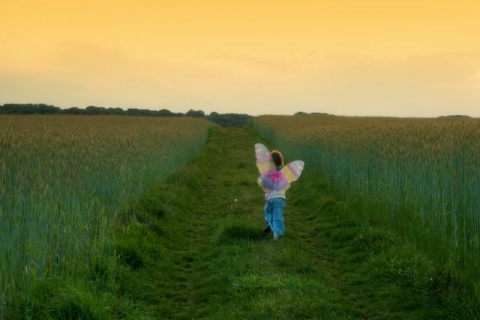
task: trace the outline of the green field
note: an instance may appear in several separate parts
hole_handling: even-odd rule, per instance
[[[445,266],[445,270],[465,279],[480,279],[480,166],[480,119],[457,117],[430,119],[341,117],[325,115],[306,115],[290,117],[271,116],[256,118],[255,125],[257,129],[283,149],[315,164],[312,169],[329,181],[349,205],[357,219],[387,226],[425,252],[427,258]]]
[[[42,116],[15,116],[1,115],[0,120],[0,225],[0,286],[1,314],[10,314],[9,306],[23,298],[24,313],[29,316],[31,308],[38,308],[34,291],[37,282],[70,278],[84,280],[97,264],[115,265],[114,227],[119,216],[134,199],[143,194],[154,184],[165,180],[172,171],[187,162],[205,142],[210,123],[202,120],[134,117]]]
[[[9,205],[0,205],[2,237],[12,234],[21,247],[14,251],[4,244],[2,252],[15,258],[15,268],[0,266],[3,302],[0,311],[2,319],[480,319],[478,279],[464,276],[475,276],[468,261],[455,264],[451,254],[437,254],[436,243],[426,247],[410,236],[408,222],[398,220],[401,229],[382,217],[385,207],[375,202],[358,202],[359,195],[352,192],[320,160],[333,165],[325,151],[320,158],[313,145],[298,143],[265,122],[255,125],[263,137],[252,127],[239,129],[211,127],[199,120],[198,132],[209,130],[208,139],[200,138],[189,151],[180,147],[168,155],[184,152],[188,153],[166,172],[152,176],[165,160],[160,150],[154,157],[150,154],[162,140],[157,130],[142,134],[147,124],[138,120],[129,130],[120,129],[110,136],[94,135],[93,154],[103,157],[90,159],[85,179],[69,178],[98,186],[80,201],[73,197],[83,184],[72,183],[73,191],[55,189],[62,202],[55,197],[49,211],[36,207],[39,198],[47,207],[48,197],[37,198],[30,204],[24,199],[18,203],[16,190],[9,169],[2,170],[2,196],[11,200]],[[257,175],[253,146],[257,142],[282,150],[287,161],[301,159],[306,161],[305,171],[287,192],[286,235],[277,242],[263,232],[263,195],[256,183]],[[56,256],[48,257],[44,269],[35,269],[26,254],[31,250],[40,257],[46,256],[41,246],[33,246],[31,238],[35,230],[50,248],[44,251],[53,254],[65,249],[54,246],[82,244],[88,259],[72,255],[67,264]],[[12,143],[13,128],[9,135],[0,133],[3,169],[22,162],[11,159],[32,159],[27,168],[34,168],[39,151],[33,153],[22,143]],[[84,157],[61,153],[61,146],[68,148],[57,135],[45,134],[44,139],[52,139],[58,143],[44,158],[53,158],[55,166],[61,166],[65,157],[83,163]],[[112,177],[143,188],[126,188],[113,196],[100,197],[97,193],[102,189],[107,196]],[[85,201],[89,205],[74,212],[92,219],[67,225],[66,208],[75,208]],[[109,163],[97,159],[117,159],[118,154],[124,162],[97,171],[90,164]],[[137,149],[130,154],[125,146],[126,132],[135,133]],[[352,150],[349,162],[338,162],[339,168],[355,165],[354,160],[363,159]],[[40,180],[48,186],[47,177],[69,173],[67,165],[65,171],[54,170]],[[35,171],[17,169],[16,175],[26,174],[26,179],[37,177]],[[84,242],[68,238],[72,234],[89,235]],[[116,170],[102,186],[102,173]],[[187,136],[183,142],[172,138],[175,146],[184,146],[189,140]],[[172,126],[171,134],[185,129],[185,125]],[[429,235],[426,239],[438,239],[439,235],[424,228]],[[122,141],[114,151],[110,149],[120,137]],[[53,221],[47,212],[60,212]],[[94,235],[82,232],[82,228],[95,231]],[[105,215],[109,217],[104,224],[98,222]],[[9,228],[4,227],[4,219],[10,219]],[[365,213],[369,207],[374,214],[370,216]],[[144,155],[144,161],[137,162],[139,155]],[[407,217],[414,218],[414,208]],[[143,174],[142,180],[137,180],[137,174]],[[124,119],[112,127],[120,127]],[[348,159],[343,149],[342,159]],[[35,209],[24,210],[28,205]],[[370,139],[377,146],[378,140]]]

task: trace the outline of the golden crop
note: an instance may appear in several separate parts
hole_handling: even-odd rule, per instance
[[[257,118],[257,122],[263,127],[273,129],[279,139],[292,143],[310,146],[320,146],[355,154],[372,152],[377,156],[393,161],[397,156],[407,156],[420,159],[427,158],[447,157],[458,151],[470,153],[472,157],[477,156],[480,145],[480,119],[458,118],[425,119],[409,118],[341,117],[322,115],[302,115],[297,116],[265,116]]]

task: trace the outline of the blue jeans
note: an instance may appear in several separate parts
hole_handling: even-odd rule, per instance
[[[283,214],[284,216],[285,199],[278,197],[274,198],[268,199],[266,203],[264,208],[265,220],[273,231],[274,235],[282,235],[285,233],[284,220]]]

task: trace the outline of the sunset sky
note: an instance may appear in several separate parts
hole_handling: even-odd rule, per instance
[[[293,114],[297,112],[323,112],[340,115],[423,117],[458,114],[480,117],[480,0],[276,0],[134,0],[0,0],[0,103],[45,103],[64,108],[89,106],[154,109],[168,109],[174,112],[185,112],[192,109],[206,112],[261,114]]]

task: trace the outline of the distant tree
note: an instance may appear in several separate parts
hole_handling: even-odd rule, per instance
[[[107,114],[112,115],[124,115],[125,113],[125,111],[123,109],[119,108],[107,108],[106,111]]]
[[[57,107],[50,105],[42,104],[38,104],[37,107],[37,112],[40,114],[57,114],[61,113],[61,109]]]
[[[208,117],[207,119],[221,126],[226,127],[232,126],[235,127],[242,127],[246,125],[250,120],[252,116],[244,114],[235,114],[231,113],[227,114],[220,114],[216,112],[212,112]]]
[[[160,116],[167,117],[175,116],[176,115],[169,110],[167,109],[162,109],[158,111],[158,115]]]
[[[35,113],[35,108],[30,103],[30,105],[10,104],[4,104],[0,109],[0,113],[5,114],[30,114]]]
[[[205,113],[201,110],[196,111],[191,109],[186,113],[187,118],[188,117],[200,118],[204,118],[205,117]]]
[[[442,119],[464,119],[471,118],[470,116],[464,115],[448,115],[444,116],[440,116],[437,118]]]
[[[158,111],[146,109],[139,109],[140,113],[140,115],[147,116],[159,116]]]
[[[107,112],[106,108],[103,107],[89,106],[85,109],[85,113],[89,115],[98,115],[107,114]]]
[[[72,108],[65,109],[61,112],[64,114],[68,114],[75,115],[85,114],[85,110],[81,109],[77,107],[70,107]]]
[[[0,113],[9,114],[56,114],[61,113],[61,109],[57,107],[51,105],[41,104],[5,104],[0,107]]]
[[[129,115],[141,115],[141,113],[139,109],[137,108],[129,108],[126,113]]]
[[[202,110],[189,110],[186,114],[180,113],[174,113],[167,109],[155,110],[132,108],[127,109],[126,111],[120,108],[109,108],[90,106],[84,109],[73,107],[63,110],[55,106],[43,104],[6,104],[1,106],[0,107],[0,114],[56,114],[79,115],[118,115],[141,116],[179,117],[187,116],[190,117],[206,119],[224,127],[230,126],[239,127],[245,126],[250,120],[252,116],[245,114],[236,114],[232,113],[226,114],[221,114],[217,112],[211,112],[207,117]]]

